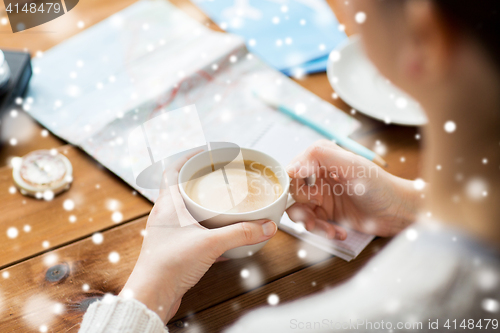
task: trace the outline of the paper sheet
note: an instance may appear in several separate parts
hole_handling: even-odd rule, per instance
[[[298,109],[316,121],[326,123],[341,135],[348,135],[360,126],[357,121],[293,82],[285,76],[266,65],[255,56],[247,51],[241,38],[229,34],[213,32],[197,22],[166,1],[140,1],[48,51],[41,57],[33,59],[34,74],[28,93],[34,101],[27,110],[34,118],[58,136],[80,147],[150,200],[155,201],[159,191],[142,189],[136,185],[129,159],[127,140],[130,133],[144,122],[168,111],[195,104],[207,141],[227,141],[246,147],[251,146],[275,124],[284,124],[320,139],[318,134],[263,104],[252,92],[256,86],[272,90],[287,106]]]

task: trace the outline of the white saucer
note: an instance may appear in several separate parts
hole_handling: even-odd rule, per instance
[[[327,75],[330,83],[339,97],[358,111],[376,119],[392,124],[420,126],[428,123],[424,112],[418,103],[405,93],[393,85],[384,77],[378,71],[368,59],[363,50],[359,36],[352,36],[348,42],[330,54],[327,66]],[[340,60],[338,56],[340,52]]]

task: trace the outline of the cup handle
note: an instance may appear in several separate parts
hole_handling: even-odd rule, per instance
[[[305,181],[308,186],[312,186],[315,185],[316,181],[316,176],[317,175],[313,174],[312,175],[306,178]],[[293,198],[290,193],[288,195],[287,202],[285,210],[287,209],[295,203],[297,202],[293,199]]]
[[[288,194],[288,196],[285,210],[289,208],[291,206],[296,202],[291,195],[292,194]]]

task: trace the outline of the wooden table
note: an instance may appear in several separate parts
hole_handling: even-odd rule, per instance
[[[124,284],[138,256],[142,240],[141,232],[144,228],[152,204],[137,194],[126,184],[77,148],[67,144],[51,134],[42,137],[43,128],[26,115],[21,112],[15,120],[22,123],[26,135],[14,146],[5,143],[0,150],[0,332],[37,332],[46,328],[48,332],[77,332],[82,316],[89,304],[106,293],[118,294]],[[279,230],[277,234],[260,252],[249,258],[216,263],[195,287],[187,293],[177,314],[168,325],[171,332],[188,332],[197,328],[202,332],[217,332],[231,323],[248,310],[266,304],[268,295],[274,293],[284,302],[317,292],[336,285],[350,277],[387,243],[387,239],[377,238],[354,260],[348,263],[312,247]],[[47,202],[25,197],[14,190],[9,163],[10,156],[21,156],[35,149],[54,147],[68,157],[74,166],[74,182],[70,190]],[[12,34],[8,25],[0,25],[0,47],[6,49],[28,49],[34,56],[38,50],[42,52],[81,31],[76,22],[83,21],[85,29],[131,4],[135,0],[86,0],[80,2],[70,13],[39,27],[20,33]],[[352,136],[370,149],[379,141],[387,147],[385,158],[389,164],[388,171],[402,177],[415,178],[419,173],[420,150],[415,128],[386,125],[357,113],[353,116],[362,121],[363,127]],[[325,73],[308,76],[296,82],[348,113],[352,109],[340,100],[332,97],[332,91]],[[205,15],[187,0],[175,0],[174,4],[211,28],[219,30]],[[122,223],[113,223],[109,204],[118,204],[123,215]],[[343,10],[344,2],[335,3],[330,3],[340,21],[349,26]],[[65,211],[62,204],[68,197],[76,203],[74,210]],[[111,264],[108,257],[111,252],[118,252],[120,260]],[[15,227],[19,234],[14,238],[7,237],[7,229]],[[249,269],[251,278],[243,279],[239,275],[243,268]],[[297,253],[301,248],[307,251],[307,258],[299,258]],[[76,221],[70,222],[70,215],[76,216]],[[0,18],[6,15],[1,7]]]

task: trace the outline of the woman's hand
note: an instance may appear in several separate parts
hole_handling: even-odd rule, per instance
[[[329,238],[344,240],[347,236],[346,231],[342,228],[327,222],[329,220],[342,224],[359,231],[380,236],[391,236],[396,234],[414,221],[416,217],[419,194],[412,182],[392,175],[367,159],[347,151],[341,148],[331,141],[321,140],[310,147],[290,164],[286,170],[292,179],[290,191],[297,203],[290,207],[287,212],[292,220],[304,223],[306,228],[310,230],[317,228],[324,230]],[[306,184],[306,179],[316,179],[314,185]]]
[[[255,244],[268,240],[276,233],[277,227],[274,222],[267,220],[262,220],[238,223],[215,229],[207,229],[198,224],[188,212],[180,195],[177,185],[161,189],[160,195],[153,208],[148,219],[145,236],[139,258],[129,279],[121,292],[119,296],[135,298],[157,313],[166,324],[178,310],[183,295],[196,284],[210,267],[225,251],[241,246]],[[173,178],[164,176],[164,179],[176,179],[177,175],[173,174]]]

